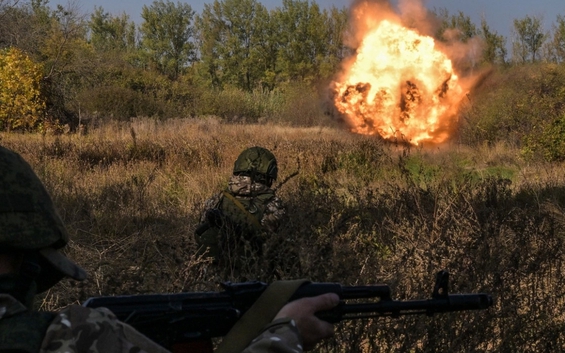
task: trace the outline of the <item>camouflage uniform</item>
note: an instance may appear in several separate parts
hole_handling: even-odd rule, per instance
[[[245,200],[249,200],[253,199],[254,195],[262,194],[270,192],[274,194],[274,191],[266,185],[258,182],[253,182],[251,177],[242,175],[232,175],[228,183],[228,191],[238,199]],[[286,213],[285,208],[281,199],[275,195],[268,202],[264,213],[260,221],[261,225],[269,232],[275,233],[278,229]],[[220,203],[223,196],[221,191],[205,201],[203,207],[203,211],[201,215],[201,222],[205,222],[207,212],[212,209],[216,208]]]
[[[270,352],[277,353],[298,353],[303,351],[302,343],[295,322],[292,320],[283,318],[274,321],[266,327],[262,334],[252,341],[249,347],[248,346],[243,352],[250,353]]]

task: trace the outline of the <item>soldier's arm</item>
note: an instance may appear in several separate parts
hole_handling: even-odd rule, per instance
[[[266,230],[273,233],[276,233],[286,215],[286,209],[282,201],[279,197],[275,196],[267,203],[266,207],[261,223]]]
[[[300,299],[292,302],[284,306],[279,312],[272,323],[268,325],[261,335],[254,340],[251,344],[244,352],[249,353],[274,352],[277,353],[295,353],[313,349],[320,341],[333,335],[334,331],[333,325],[319,319],[315,316],[316,311],[328,310],[339,304],[339,297],[333,293],[329,293],[320,296]]]
[[[200,222],[205,222],[206,220],[206,214],[208,210],[212,209],[217,208],[221,200],[222,194],[221,192],[214,195],[208,199],[203,203],[202,210],[200,218]]]

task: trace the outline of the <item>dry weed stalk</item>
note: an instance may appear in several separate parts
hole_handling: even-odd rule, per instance
[[[278,235],[267,242],[267,256],[251,265],[247,277],[266,281],[306,277],[316,281],[336,281],[345,284],[388,283],[398,299],[429,297],[435,271],[444,268],[452,273],[452,292],[489,292],[495,297],[495,307],[486,312],[448,314],[430,318],[422,317],[360,321],[338,325],[336,338],[320,347],[319,351],[378,352],[554,352],[564,350],[565,279],[564,274],[564,227],[565,187],[561,164],[527,165],[518,158],[516,150],[498,145],[493,150],[458,147],[408,151],[384,144],[372,138],[348,134],[340,130],[256,125],[224,125],[212,119],[207,121],[187,119],[159,123],[149,120],[98,127],[83,135],[44,136],[0,134],[2,144],[21,153],[31,163],[52,194],[73,238],[67,253],[86,268],[91,276],[85,283],[63,282],[43,297],[41,306],[52,310],[97,295],[214,290],[219,281],[228,280],[204,258],[196,256],[193,234],[203,200],[225,185],[237,154],[244,148],[258,144],[274,151],[283,177],[299,169],[299,174],[287,181],[279,191],[288,208],[289,219]]]

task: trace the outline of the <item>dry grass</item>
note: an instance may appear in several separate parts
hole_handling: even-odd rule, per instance
[[[91,276],[83,283],[63,282],[46,294],[41,304],[45,309],[54,309],[98,295],[214,290],[218,281],[234,279],[221,275],[207,260],[196,256],[193,234],[202,202],[226,183],[236,156],[246,147],[260,145],[273,150],[279,161],[281,180],[298,170],[299,174],[280,187],[279,193],[287,205],[289,218],[277,237],[269,240],[267,257],[250,269],[246,277],[270,281],[277,276],[284,279],[306,277],[316,281],[334,281],[349,285],[388,283],[396,299],[429,298],[436,270],[450,270],[453,292],[489,292],[495,297],[495,306],[488,311],[365,321],[339,324],[337,337],[319,349],[323,352],[556,352],[564,350],[564,296],[565,178],[562,164],[526,163],[519,159],[517,150],[503,145],[470,149],[460,145],[418,149],[383,144],[375,139],[328,128],[294,128],[265,125],[224,125],[211,118],[207,120],[182,120],[157,123],[148,120],[91,129],[87,135],[52,136],[0,134],[0,143],[21,153],[33,166],[50,191],[73,238],[67,254],[85,267]]]

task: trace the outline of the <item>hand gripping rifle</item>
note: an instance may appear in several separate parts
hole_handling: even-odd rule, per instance
[[[99,297],[90,298],[82,305],[90,308],[105,307],[111,310],[120,320],[129,324],[145,335],[166,348],[175,351],[175,345],[190,344],[193,351],[206,346],[205,350],[211,350],[211,338],[225,336],[241,317],[248,310],[267,288],[267,284],[260,282],[235,283],[227,282],[222,284],[223,292],[200,292],[188,293]],[[425,314],[430,316],[436,313],[487,309],[494,302],[489,294],[448,294],[448,280],[449,274],[445,271],[439,271],[437,276],[431,299],[401,301],[392,299],[389,285],[343,286],[337,283],[305,283],[293,294],[289,301],[305,297],[310,297],[332,292],[337,294],[341,299],[340,304],[331,310],[317,313],[318,317],[333,324],[345,320],[391,316]],[[377,301],[364,303],[347,303],[347,300],[378,298]]]

